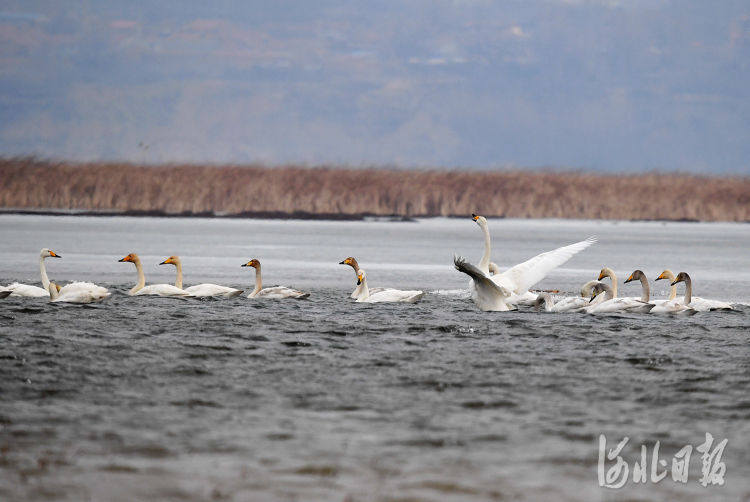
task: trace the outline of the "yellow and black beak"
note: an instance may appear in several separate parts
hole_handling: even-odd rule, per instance
[[[473,213],[472,214],[472,219],[475,221],[477,221],[479,217],[479,216]]]
[[[250,262],[244,264],[242,264],[241,267],[246,267],[250,265]]]
[[[343,264],[348,265],[350,264],[350,260],[348,258],[340,262],[339,263],[339,264]]]
[[[174,263],[173,262],[171,258],[171,257],[163,261],[164,262],[159,263],[159,265],[170,264]]]
[[[117,261],[120,262],[131,262],[133,261],[130,255],[128,255],[123,258]]]
[[[357,275],[357,285],[360,285],[362,281],[363,277],[363,276],[361,273]]]
[[[624,283],[628,283],[634,280],[633,277],[632,273],[628,278],[628,279],[624,281]]]
[[[665,277],[664,273],[660,274],[655,280],[660,280],[667,279],[667,277]]]
[[[60,258],[61,258],[61,256],[57,254],[53,251],[50,250],[49,253],[51,257]]]
[[[600,272],[600,275],[599,275],[597,280],[601,281],[605,276],[606,278],[606,274],[603,273],[605,272]]]
[[[670,285],[670,286],[674,286],[680,282],[682,282],[682,279],[675,279]]]

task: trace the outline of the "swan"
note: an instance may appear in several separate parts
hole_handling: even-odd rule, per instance
[[[88,290],[81,288],[65,290],[65,288],[63,288],[58,291],[57,285],[52,282],[49,286],[49,296],[51,302],[82,303],[91,303],[101,301],[110,296],[110,293],[104,288],[97,286]]]
[[[544,278],[550,271],[568,261],[572,256],[593,244],[598,240],[594,237],[589,237],[588,239],[550,251],[540,254],[503,272],[491,276],[493,281],[512,293],[503,303],[533,305],[537,295],[529,291],[529,288]],[[483,231],[484,237],[484,247],[482,256],[476,268],[489,278],[490,266],[491,240],[486,218],[472,213],[473,219]],[[476,295],[473,293],[477,283],[474,279],[470,284],[473,299]],[[489,305],[498,302],[494,300],[481,302]],[[485,289],[485,294],[489,291]],[[499,310],[508,310],[503,308]]]
[[[618,280],[616,275],[614,271],[610,268],[605,266],[601,270],[598,279],[600,281],[604,279],[605,277],[609,277],[611,281],[611,288],[613,292],[613,297],[616,298],[618,297]],[[639,297],[627,297],[628,299],[635,300],[639,300]]]
[[[636,280],[641,281],[642,291],[642,295],[640,300],[654,305],[650,312],[654,314],[682,314],[689,315],[696,314],[695,310],[673,299],[662,299],[650,300],[650,288],[645,274],[640,270],[636,270],[623,282],[626,284]]]
[[[343,260],[338,264],[348,265],[352,267],[355,272],[355,276],[357,276],[359,272],[360,268],[356,259],[350,256]],[[352,298],[357,298],[362,295],[363,286],[360,282],[350,296]],[[389,288],[378,287],[376,288],[370,288],[370,294],[382,291]]]
[[[279,286],[267,288],[262,288],[261,266],[259,261],[257,259],[253,259],[242,265],[242,267],[253,267],[256,271],[256,282],[254,290],[246,297],[251,298],[282,299],[289,298],[301,299],[309,297],[310,294],[299,291],[283,286]]]
[[[672,287],[681,282],[685,282],[685,290],[684,303],[690,307],[697,311],[726,310],[734,310],[731,304],[722,301],[705,299],[697,297],[692,297],[692,282],[688,273],[684,272],[679,272],[676,278],[671,283]]]
[[[360,268],[357,277],[357,285],[362,287],[362,294],[355,301],[360,302],[375,303],[386,302],[415,303],[421,299],[424,295],[423,291],[419,290],[415,290],[407,291],[388,288],[375,293],[371,293],[367,285],[366,274],[365,270]]]
[[[620,298],[614,297],[614,289],[608,285],[603,283],[597,283],[592,290],[591,300],[598,302],[588,307],[584,307],[583,311],[594,314],[605,313],[647,313],[655,306],[637,299],[629,298]]]
[[[129,295],[133,296],[150,295],[172,297],[190,297],[192,295],[186,291],[169,284],[158,284],[145,286],[145,278],[140,258],[135,253],[131,253],[117,261],[122,262],[129,262],[134,263],[138,274],[138,280],[136,285],[129,291]]]
[[[564,312],[579,311],[583,308],[591,305],[590,298],[593,288],[599,282],[595,280],[590,280],[581,287],[580,296],[566,297],[560,299],[556,302],[550,294],[545,292],[539,293],[534,305],[538,313],[543,303],[547,312]]]
[[[244,291],[237,289],[209,283],[205,283],[193,286],[183,289],[195,297],[210,297],[214,296],[229,297],[239,296]],[[182,264],[179,256],[171,256],[158,265],[170,264],[175,265],[177,273],[175,287],[182,289]]]
[[[44,260],[48,257],[60,258],[61,257],[54,252],[47,248],[43,248],[40,252],[39,257],[39,261],[41,280],[43,288],[36,286],[15,282],[3,288],[4,291],[11,291],[11,296],[24,297],[49,297],[49,292],[48,290],[50,282],[47,275]]]

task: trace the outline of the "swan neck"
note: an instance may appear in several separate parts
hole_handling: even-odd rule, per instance
[[[251,294],[253,296],[260,292],[262,288],[262,279],[260,266],[256,267],[256,272],[255,287]]]
[[[692,285],[691,278],[687,276],[684,280],[685,284],[685,288],[684,305],[688,305],[691,303],[692,299]]]
[[[49,290],[50,282],[47,274],[44,259],[45,261],[45,256],[40,256],[39,261],[41,280],[44,289]]]
[[[183,285],[183,277],[182,266],[181,261],[177,261],[175,264],[177,270],[177,274],[176,278],[175,285],[177,288],[182,289]]]
[[[670,288],[670,293],[668,299],[669,300],[673,300],[676,298],[677,294],[677,286],[675,285],[671,285]],[[671,282],[675,279],[671,278],[670,281]]]
[[[491,249],[491,239],[488,227],[485,223],[484,225],[480,225],[484,235],[484,247],[483,254],[479,262],[478,267],[485,275],[489,275],[489,268]]]
[[[610,269],[607,270],[607,275],[610,277],[611,281],[611,288],[612,290],[611,295],[612,295],[610,299],[612,298],[616,298],[618,294],[617,275]]]
[[[647,278],[643,275],[640,276],[640,280],[642,287],[642,294],[641,301],[644,302],[648,302],[650,297],[650,289]]]
[[[140,259],[137,256],[133,261],[136,267],[138,276],[138,280],[136,285],[130,290],[130,293],[133,294],[145,286],[145,276]]]
[[[368,298],[369,296],[369,288],[368,288],[366,276],[365,275],[362,279],[361,283],[358,288],[361,288],[361,293],[359,297],[359,298],[364,299]]]

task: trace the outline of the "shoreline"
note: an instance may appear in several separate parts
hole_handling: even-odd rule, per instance
[[[172,213],[160,210],[142,211],[138,210],[118,211],[65,210],[46,209],[0,208],[0,215],[25,215],[62,217],[66,216],[97,217],[129,217],[176,218],[229,219],[286,220],[309,221],[361,221],[398,222],[416,222],[420,219],[443,218],[457,219],[469,217],[465,214],[437,215],[416,215],[412,216],[396,215],[379,215],[370,213],[354,214],[311,213],[299,211],[290,213],[279,211],[269,211],[234,213],[221,214],[209,212],[190,212]],[[729,223],[750,224],[750,220],[738,221],[712,221],[687,218],[667,219],[630,219],[570,218],[549,217],[543,218],[526,218],[486,215],[487,219],[554,220],[605,221],[646,222],[661,223]]]

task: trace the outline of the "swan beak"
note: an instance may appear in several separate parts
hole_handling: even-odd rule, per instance
[[[632,281],[633,281],[633,275],[631,274],[628,278],[628,279],[624,281],[624,283],[628,283]]]
[[[362,281],[362,274],[359,274],[357,277],[358,281],[357,279],[357,285],[360,285]]]
[[[680,280],[682,279],[675,279],[671,284],[671,286],[673,286],[682,281]]]
[[[663,273],[659,275],[655,280],[661,280],[666,279],[666,278]]]
[[[596,296],[595,294],[592,294],[589,301],[591,303]]]
[[[173,263],[171,258],[169,258],[163,261],[164,262],[159,263],[159,265],[170,264],[172,264]]]
[[[605,272],[600,272],[600,275],[599,275],[597,280],[601,280],[605,277],[607,276],[603,273]]]
[[[477,221],[479,217],[479,216],[473,213],[472,214],[472,219],[475,221]]]
[[[248,263],[242,264],[241,267],[245,267],[249,266],[249,261]]]
[[[61,258],[61,256],[57,254],[53,251],[49,251],[50,256],[53,257],[57,258]]]
[[[340,264],[349,265],[351,264],[351,260],[348,258],[338,263]]]
[[[130,255],[129,255],[117,261],[120,262],[132,262],[132,258],[131,259]]]

